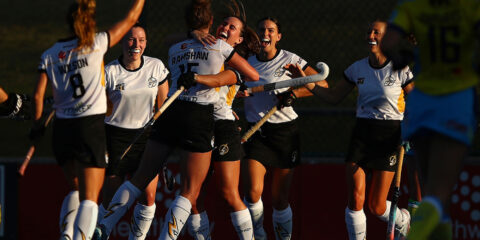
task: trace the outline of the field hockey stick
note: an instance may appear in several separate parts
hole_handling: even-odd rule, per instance
[[[244,134],[241,139],[241,143],[243,143],[247,141],[272,115],[277,111],[278,107],[276,106],[273,107],[273,108],[269,110],[265,116],[261,119]]]
[[[398,201],[400,193],[401,172],[402,172],[403,161],[405,150],[403,145],[401,145],[399,150],[398,157],[398,163],[395,177],[394,181],[394,187],[392,197],[391,206],[390,210],[388,223],[387,228],[387,240],[393,240],[394,238],[394,233],[395,223]]]
[[[319,72],[318,74],[311,75],[303,77],[295,78],[278,82],[270,83],[264,85],[247,88],[246,90],[249,94],[259,92],[269,91],[289,87],[293,87],[302,86],[308,83],[318,82],[319,81],[324,80],[328,77],[329,73],[329,69],[328,65],[322,62],[317,63],[317,65]]]
[[[32,144],[27,152],[27,153],[22,163],[17,172],[20,177],[23,177],[25,173],[25,171],[35,151],[35,144]],[[48,116],[43,126],[45,128],[46,128],[53,118],[55,114],[55,110],[52,110]]]
[[[141,130],[135,137],[133,140],[125,150],[121,156],[121,159],[123,159],[127,153],[128,153],[131,148],[138,140],[143,134],[147,128],[148,128],[154,124],[155,122],[161,115],[171,104],[183,91],[185,87],[181,86],[180,87],[171,97],[166,100],[160,108]]]

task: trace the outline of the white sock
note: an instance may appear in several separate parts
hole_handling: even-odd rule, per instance
[[[236,231],[239,238],[239,239],[244,240],[249,240],[254,239],[254,234],[252,221],[250,213],[247,207],[246,209],[230,213],[232,223]]]
[[[266,234],[263,228],[263,221],[264,217],[263,204],[261,198],[255,203],[251,203],[244,199],[245,204],[249,210],[252,219],[252,223],[254,228],[254,231],[255,239],[266,239]]]
[[[99,207],[97,221],[97,225],[99,225],[107,212],[102,203],[101,205],[100,203]]]
[[[78,209],[80,204],[79,201],[79,192],[77,191],[71,191],[64,199],[62,203],[60,214],[60,221],[59,221],[61,236],[67,236],[71,239],[72,239],[74,230],[74,224]]]
[[[367,227],[366,216],[363,210],[364,209],[357,211],[351,210],[347,207],[345,210],[345,218],[346,226],[348,231],[348,235],[350,240],[362,240],[366,239],[366,231]]]
[[[155,213],[156,205],[154,204],[150,206],[142,205],[144,204],[137,203],[134,209],[134,212],[130,223],[130,227],[129,240],[144,240],[146,237],[149,229],[153,220]]]
[[[273,209],[272,219],[274,228],[275,236],[277,240],[287,240],[291,239],[292,233],[292,226],[293,228],[292,217],[293,215],[290,206],[286,207],[288,208],[282,210],[278,210],[274,208]]]
[[[189,218],[192,206],[188,199],[180,195],[178,195],[172,203],[165,217],[164,223],[159,239],[166,240],[170,239],[175,240],[179,235],[188,218]]]
[[[402,226],[408,222],[404,222],[404,214],[397,206],[396,213],[395,224],[397,228],[399,228],[404,227]],[[380,216],[378,216],[378,218],[385,222],[388,222],[389,218],[390,211],[391,207],[391,201],[386,200],[386,209],[384,214]]]
[[[78,212],[75,221],[75,226],[74,231],[73,240],[78,240],[91,239],[93,235],[96,225],[96,220],[98,213],[98,205],[94,201],[88,200],[83,200],[80,204]]]
[[[141,191],[136,187],[128,181],[126,181],[119,187],[111,201],[106,211],[107,212],[101,222],[101,225],[104,225],[105,229],[105,233],[102,234],[110,235],[113,228],[134,202],[140,195]]]
[[[204,211],[198,214],[193,214],[188,218],[187,225],[187,229],[190,235],[196,240],[204,240],[211,239],[210,233],[210,229],[208,216],[206,211]]]

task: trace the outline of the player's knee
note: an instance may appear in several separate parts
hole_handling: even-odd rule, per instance
[[[364,202],[365,200],[365,196],[362,194],[353,194],[353,196],[349,199],[348,204],[349,209],[353,210],[358,211],[362,209],[363,209]]]
[[[377,216],[380,216],[384,214],[386,209],[386,205],[374,200],[370,200],[372,201],[368,201],[368,205],[369,211],[373,214]]]
[[[259,186],[252,186],[247,193],[248,193],[249,202],[251,199],[251,202],[257,202],[260,198],[262,194],[263,191],[263,187]]]

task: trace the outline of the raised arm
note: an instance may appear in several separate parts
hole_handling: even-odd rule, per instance
[[[109,47],[112,47],[118,43],[122,38],[131,28],[137,21],[142,11],[144,4],[145,0],[134,0],[130,9],[124,18],[118,22],[108,30],[108,32],[110,36],[110,42]]]

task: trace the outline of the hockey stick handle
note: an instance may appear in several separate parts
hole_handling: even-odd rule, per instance
[[[265,122],[278,110],[277,106],[274,106],[273,108],[269,110],[265,116],[261,119],[244,134],[241,140],[241,143],[243,143],[247,141]]]
[[[249,93],[252,93],[268,91],[289,87],[293,87],[302,86],[308,83],[311,83],[320,81],[324,80],[328,77],[329,73],[329,68],[327,64],[323,63],[319,65],[319,71],[321,71],[317,74],[307,76],[303,77],[295,78],[267,84],[259,86],[248,88],[245,90]]]
[[[161,115],[172,103],[179,95],[183,92],[184,88],[183,86],[179,86],[181,87],[170,97],[165,101],[149,122],[147,122],[140,132],[137,134],[133,140],[125,150],[122,155],[120,159],[123,159],[128,152],[129,152],[131,148],[143,134],[147,128],[153,125],[154,123]]]
[[[405,149],[403,145],[402,144],[399,148],[397,167],[396,173],[394,181],[394,187],[392,197],[391,205],[388,222],[387,229],[387,240],[392,240],[394,239],[396,212],[400,193],[401,175],[403,164]]]
[[[20,177],[24,176],[25,172],[26,169],[35,151],[35,146],[36,145],[32,144],[27,152],[27,153],[22,163],[17,172]],[[45,129],[53,118],[55,114],[55,110],[52,110],[48,116],[44,124]]]

